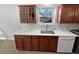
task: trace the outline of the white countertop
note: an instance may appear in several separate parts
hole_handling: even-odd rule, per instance
[[[18,30],[13,34],[16,35],[37,35],[41,36],[39,35],[44,36],[72,36],[76,37],[77,35],[67,30],[61,29],[56,29],[54,30],[55,34],[41,34],[41,29],[25,29],[23,28]]]

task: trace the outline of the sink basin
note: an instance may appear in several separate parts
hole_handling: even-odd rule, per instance
[[[44,34],[56,34],[52,31],[50,30],[44,31],[46,30],[41,30],[41,33]]]

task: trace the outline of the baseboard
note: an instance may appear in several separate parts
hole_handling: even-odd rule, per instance
[[[14,40],[14,38],[7,38],[7,40]]]

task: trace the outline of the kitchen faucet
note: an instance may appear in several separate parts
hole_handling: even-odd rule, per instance
[[[53,34],[55,33],[51,30],[48,30],[48,26],[50,25],[46,25],[46,26],[45,30],[41,30],[41,33],[49,34]]]

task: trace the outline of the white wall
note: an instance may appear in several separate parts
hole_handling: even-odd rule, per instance
[[[8,38],[12,38],[13,37],[13,33],[17,30],[23,28],[21,27],[26,27],[27,29],[30,28],[34,28],[34,24],[20,24],[19,10],[18,5],[12,4],[0,4],[0,28],[3,29],[6,33]]]
[[[20,26],[18,13],[18,9],[17,5],[9,5],[3,4],[5,5],[0,5],[0,28],[1,28],[6,32],[8,36]]]
[[[13,36],[13,32],[15,32],[17,30],[22,28],[23,27],[27,28],[28,29],[29,28],[34,29],[36,27],[40,27],[34,24],[20,24],[19,10],[18,6],[17,5],[9,4],[5,5],[7,4],[2,4],[4,5],[0,5],[0,28],[4,30],[7,34],[8,38],[12,38]],[[62,27],[69,28],[73,28],[77,26],[79,26],[75,24],[67,25],[69,24],[65,25],[64,24],[62,25],[58,24],[58,25],[55,26],[58,27]],[[54,27],[53,25],[52,27]]]

